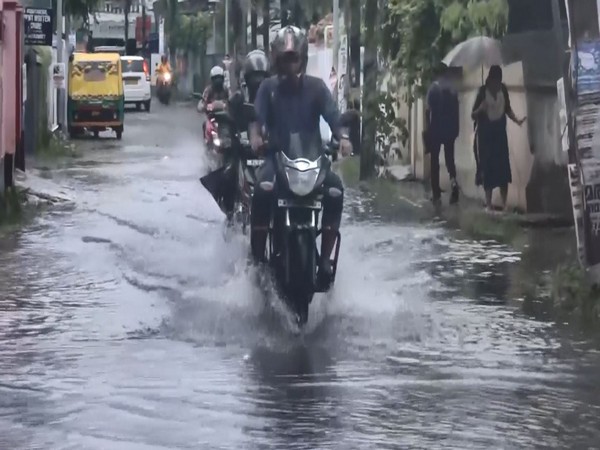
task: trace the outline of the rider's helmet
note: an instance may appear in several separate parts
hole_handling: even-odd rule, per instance
[[[211,84],[216,88],[220,89],[224,86],[225,74],[224,69],[219,66],[215,66],[211,69],[210,74]]]
[[[297,27],[293,26],[287,26],[280,29],[271,44],[271,48],[275,69],[278,75],[282,76],[299,75],[305,71],[308,59],[308,40],[304,31]]]
[[[246,57],[243,65],[244,79],[245,84],[248,91],[248,99],[250,103],[254,103],[257,91],[262,81],[269,76],[269,61],[263,50],[252,50]]]
[[[161,57],[161,62],[162,64],[166,64],[168,60],[166,55],[163,54]]]

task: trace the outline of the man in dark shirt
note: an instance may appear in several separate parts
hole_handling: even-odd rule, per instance
[[[450,204],[458,203],[459,189],[456,177],[456,169],[454,156],[455,150],[455,141],[459,133],[459,108],[458,95],[452,87],[448,67],[442,63],[438,66],[436,79],[430,87],[427,94],[425,138],[426,151],[431,155],[431,184],[434,203],[439,203],[441,195],[441,191],[439,178],[440,172],[439,158],[442,144],[444,147],[445,161],[451,182],[451,193]]]
[[[274,56],[276,75],[266,80],[260,85],[255,104],[258,122],[251,133],[251,143],[254,150],[258,151],[263,147],[262,132],[267,132],[269,140],[266,160],[258,175],[257,185],[252,202],[252,223],[251,242],[253,255],[256,261],[264,261],[265,247],[275,187],[275,172],[272,156],[288,143],[291,134],[317,136],[320,141],[316,144],[321,146],[320,127],[320,117],[324,118],[330,126],[335,137],[340,140],[340,148],[344,156],[352,152],[348,136],[340,127],[340,114],[329,90],[321,79],[304,74],[307,60],[308,43],[303,32],[295,27],[285,27],[279,31],[272,45]],[[343,204],[343,186],[339,177],[330,170],[325,178],[324,187],[322,226],[322,240],[320,270],[325,276],[332,272],[330,257],[336,241],[341,219]]]

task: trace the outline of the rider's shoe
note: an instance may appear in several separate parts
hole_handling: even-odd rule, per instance
[[[323,258],[321,261],[318,269],[317,278],[318,287],[324,291],[329,289],[333,281],[333,269],[331,261],[329,258]]]

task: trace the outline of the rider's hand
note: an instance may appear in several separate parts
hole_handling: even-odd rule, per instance
[[[257,134],[253,133],[251,133],[250,140],[250,144],[253,151],[259,154],[261,154],[264,146],[264,142],[261,136]]]
[[[352,155],[353,149],[353,147],[349,139],[342,138],[339,145],[340,151],[343,157],[346,157]]]

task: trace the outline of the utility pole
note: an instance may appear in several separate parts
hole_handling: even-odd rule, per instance
[[[262,3],[263,9],[262,13],[263,19],[262,29],[263,37],[263,49],[267,55],[269,55],[270,49],[270,0],[263,0],[263,5]]]
[[[339,57],[340,35],[340,22],[339,18],[340,12],[339,4],[340,4],[339,0],[333,0],[333,57],[333,66],[339,79],[341,74],[338,74]]]
[[[257,11],[258,5],[254,2],[250,3],[251,10],[250,15],[251,13],[251,44],[252,50],[257,49],[257,40],[258,16]]]
[[[225,0],[225,49],[224,54],[228,54],[229,52],[229,1],[231,0]]]
[[[142,0],[142,57],[146,59],[146,1]]]
[[[57,64],[65,64],[64,76],[65,74],[65,86],[67,81],[66,76],[66,61],[64,61],[63,32],[64,21],[63,10],[63,0],[57,0],[57,10],[56,14],[57,22],[57,28],[56,32],[57,36]],[[59,123],[63,132],[67,132],[66,103],[66,92],[63,88],[59,89],[57,98],[58,106],[57,114]]]
[[[377,89],[377,79],[378,73],[376,29],[378,22],[378,4],[377,0],[366,0],[365,11],[365,24],[364,77],[364,101],[363,106],[362,141],[360,157],[360,179],[363,180],[375,177],[376,147],[376,138],[377,130],[376,117],[378,112]]]

